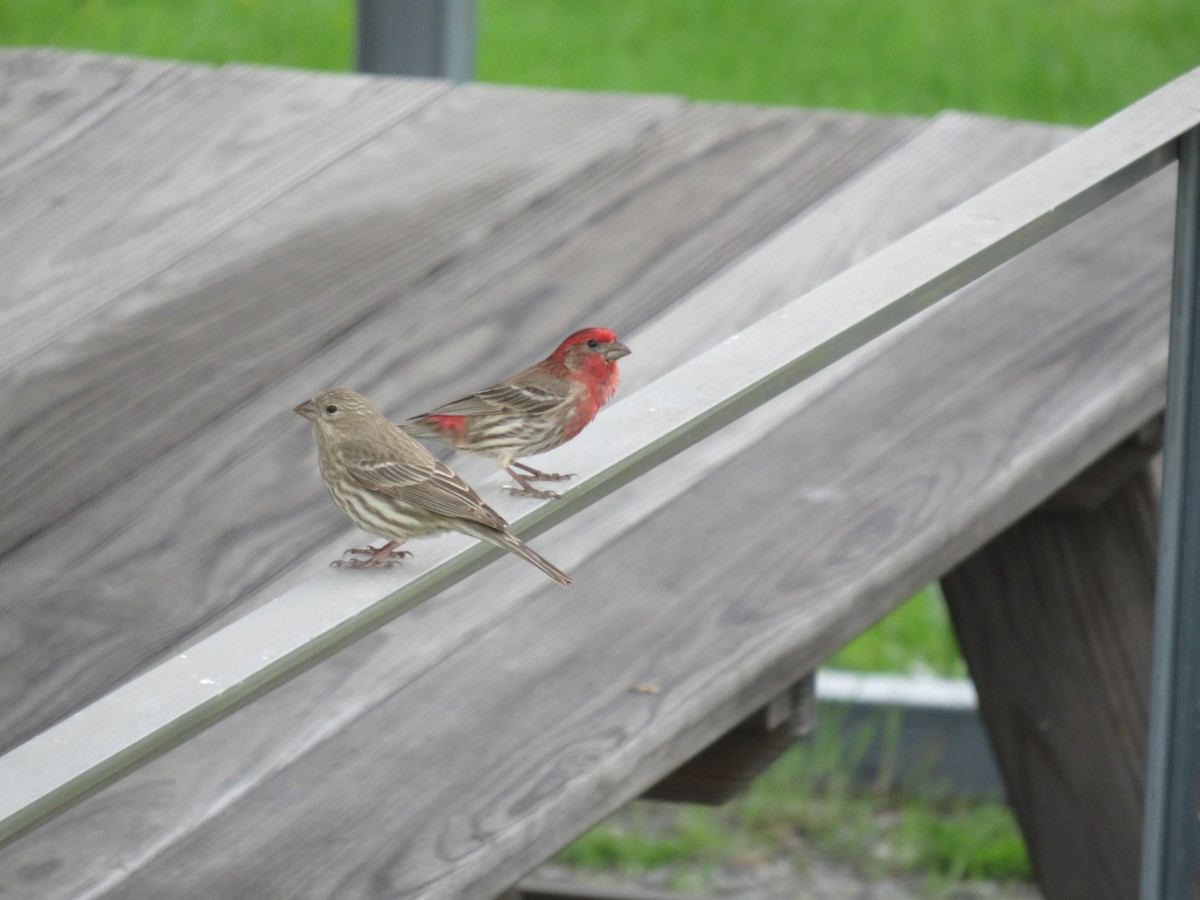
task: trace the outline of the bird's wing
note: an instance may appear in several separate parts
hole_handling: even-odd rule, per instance
[[[534,415],[549,413],[570,399],[570,383],[545,379],[541,384],[518,376],[519,380],[502,383],[439,407],[417,418],[425,418],[431,416],[459,416],[492,415],[499,413]]]
[[[381,459],[367,447],[352,446],[343,449],[343,463],[348,473],[364,487],[390,497],[417,505],[432,512],[446,516],[469,519],[500,530],[507,530],[507,524],[496,512],[486,505],[472,488],[443,463],[430,455],[427,459],[408,461]]]

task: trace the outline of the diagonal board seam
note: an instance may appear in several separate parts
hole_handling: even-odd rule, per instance
[[[86,313],[76,317],[62,327],[30,342],[5,360],[3,369],[14,370],[24,361],[83,328],[97,316],[103,307],[135,292],[191,258],[246,221],[258,215],[351,154],[368,145],[390,130],[453,92],[452,84],[430,80],[419,95],[401,104],[399,110],[379,117],[372,127],[365,128],[357,136],[348,136],[321,161],[303,170],[292,180],[265,191],[260,199],[232,216],[226,216],[222,224],[205,234],[201,239],[165,256],[131,281],[124,282],[109,296]],[[162,83],[159,87],[169,87],[194,70],[190,67],[179,66],[172,70],[176,77]],[[218,70],[235,74],[254,67],[225,65]],[[136,97],[139,104],[159,92],[140,92]],[[116,115],[135,104],[131,102],[114,109],[112,115]]]
[[[128,106],[143,102],[147,96],[158,92],[176,82],[187,72],[187,66],[176,62],[164,62],[160,71],[137,89],[115,102],[110,101],[109,95],[120,93],[120,86],[110,87],[100,99],[108,99],[107,107],[102,113],[75,130],[69,132],[67,138],[57,140],[48,148],[43,144],[26,150],[22,155],[9,159],[0,169],[0,179],[7,177],[8,173],[21,168],[35,168],[52,162],[60,154],[69,149],[74,142],[83,138],[98,127],[102,127]],[[0,48],[0,63],[5,58],[35,57],[39,56],[58,57],[60,52],[41,48],[15,50]],[[110,58],[108,54],[90,53],[78,53],[73,55],[100,60]]]

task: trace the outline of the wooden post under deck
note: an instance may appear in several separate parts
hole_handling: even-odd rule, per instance
[[[981,711],[1013,806],[1025,836],[1037,877],[1047,900],[1126,900],[1137,895],[1145,773],[1159,487],[1147,464],[1158,443],[1155,424],[1119,446],[1037,510],[1023,518],[945,576],[942,585],[961,647],[978,690]]]

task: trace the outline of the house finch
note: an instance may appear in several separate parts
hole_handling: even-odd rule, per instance
[[[441,440],[461,451],[493,458],[520,486],[513,494],[543,498],[557,498],[559,494],[531,487],[529,480],[567,480],[574,475],[549,474],[514,461],[518,458],[544,452],[559,446],[576,436],[594,419],[602,405],[615,393],[619,378],[617,360],[631,352],[609,329],[587,328],[570,335],[549,357],[500,383],[409,420],[400,427],[414,436]]]
[[[295,412],[311,421],[317,442],[320,472],[336,505],[357,527],[388,539],[384,547],[347,550],[347,555],[364,558],[332,563],[357,568],[393,565],[397,559],[412,555],[397,548],[408,539],[453,530],[486,540],[525,559],[565,587],[572,583],[569,577],[508,532],[508,523],[482,501],[473,489],[422,446],[399,429],[362,396],[348,389],[332,388],[295,407]]]

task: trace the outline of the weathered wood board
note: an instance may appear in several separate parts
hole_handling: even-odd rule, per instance
[[[254,67],[181,67],[130,98],[47,157],[6,179],[5,214],[0,221],[0,265],[7,274],[0,314],[0,354],[6,370],[101,312],[107,302],[141,283],[447,91],[447,83],[353,77],[315,82],[305,73]]]
[[[876,618],[1020,517],[1162,405],[1171,191],[1162,177],[568,522],[534,543],[578,579],[571,592],[550,592],[515,560],[498,563],[0,852],[0,883],[11,896],[491,896],[744,718]],[[265,202],[104,300],[87,322],[0,371],[31,403],[0,416],[1,464],[25,476],[0,532],[0,732],[9,746],[326,562],[350,536],[316,480],[308,431],[288,410],[333,380],[360,386],[397,417],[519,367],[580,323],[613,324],[633,345],[622,390],[632,389],[815,285],[1060,142],[1067,131],[948,113],[932,123],[792,110],[688,105],[678,100],[434,85],[442,93],[341,153]],[[121,68],[112,78],[134,95],[225,73],[182,66],[155,77]],[[109,112],[79,134],[100,140]],[[649,680],[663,689],[653,696],[627,690]],[[603,418],[582,439],[603,441]]]
[[[0,197],[16,188],[21,170],[37,164],[101,123],[117,109],[140,94],[182,74],[187,69],[172,63],[81,53],[66,54],[49,50],[0,50]]]
[[[710,477],[575,568],[579,589],[562,596],[545,589],[511,600],[485,630],[447,642],[450,613],[496,601],[485,574],[470,580],[442,607],[388,626],[389,654],[399,660],[393,689],[371,709],[131,874],[116,893],[151,894],[169,887],[182,897],[245,890],[255,893],[309,890],[319,895],[485,897],[498,892],[559,846],[567,830],[595,822],[698,750],[924,583],[1026,511],[1160,406],[1164,365],[1170,204],[1133,198],[1110,207],[923,320],[910,339],[849,376],[763,439],[738,462],[747,477]],[[1113,236],[1145,235],[1145,255],[1118,274],[1102,266]],[[628,686],[650,680],[663,688],[656,696],[630,692]],[[1112,415],[1095,417],[1100,384]],[[988,354],[993,346],[1020,348],[1014,353]]]
[[[980,692],[981,707],[1016,815],[1021,822],[1035,870],[1047,899],[1082,897],[1121,900],[1138,895],[1148,727],[1159,491],[1146,470],[1114,484],[1115,493],[1094,509],[1035,510],[946,575],[942,583],[961,647]]]
[[[441,258],[420,236],[446,228],[442,252],[453,246],[444,203],[418,203],[384,229],[377,209],[362,228],[253,253],[273,232],[256,220],[253,235],[230,234],[231,245],[253,255],[239,269],[217,250],[212,284],[126,321],[35,388],[78,410],[101,412],[76,436],[66,413],[41,419],[7,463],[29,469],[34,458],[48,462],[23,490],[27,508],[44,504],[45,489],[78,504],[101,482],[148,458],[150,470],[32,538],[0,565],[15,572],[6,629],[23,637],[54,627],[59,652],[39,658],[16,652],[0,659],[9,686],[4,746],[10,746],[162,655],[345,529],[312,473],[310,438],[288,410],[315,389],[349,377],[387,408],[402,399],[414,410],[445,394],[448,372],[464,370],[458,347],[480,357],[478,377],[497,377],[528,362],[527,342],[546,349],[588,315],[634,326],[676,294],[696,284],[909,132],[915,122],[730,108],[683,114],[646,136],[647,105],[678,113],[677,102],[555,95],[549,105],[533,103],[537,92],[470,87],[443,118],[448,135],[431,125],[391,147],[369,146],[377,170],[407,171],[401,162],[435,138],[455,150],[434,158],[451,164],[456,153],[481,171],[468,181],[443,173],[461,233],[471,235],[465,219],[497,218],[487,233]],[[643,273],[625,249],[633,234],[652,255],[686,242],[700,248],[658,275]],[[294,207],[339,209],[348,192],[313,179]],[[785,196],[756,186],[765,173],[795,173],[796,189]],[[536,155],[501,140],[524,115],[533,121],[521,133],[543,147]],[[328,173],[335,182],[376,179],[354,159]],[[132,359],[160,376],[131,386],[121,380]],[[540,290],[520,264],[562,268]],[[730,196],[757,207],[751,220],[722,214]],[[488,159],[509,189],[489,202]],[[392,188],[401,199],[437,172],[423,172]],[[667,216],[661,210],[664,192],[689,206]],[[293,223],[294,204],[280,203],[279,223]],[[573,135],[554,154],[553,134]],[[148,420],[137,412],[151,406],[164,412]],[[205,547],[205,554],[180,556],[183,547]],[[634,123],[622,143],[615,125]],[[297,283],[310,292],[298,308]],[[96,615],[72,616],[83,605]],[[854,154],[837,145],[854,140]],[[606,154],[608,171],[595,171]]]

